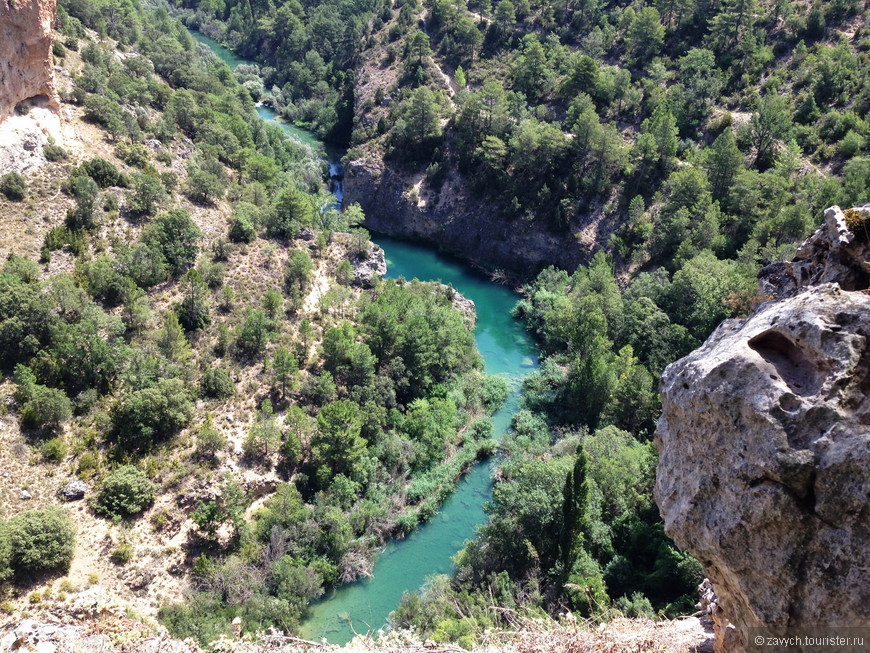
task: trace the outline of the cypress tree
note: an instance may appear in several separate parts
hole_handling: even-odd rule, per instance
[[[576,555],[582,531],[585,525],[589,496],[589,488],[586,474],[587,458],[581,443],[577,450],[577,455],[573,469],[567,473],[563,493],[563,523],[559,546],[560,560],[562,564],[562,575],[567,577]]]

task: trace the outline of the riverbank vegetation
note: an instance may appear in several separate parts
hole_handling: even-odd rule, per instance
[[[730,260],[741,253],[756,260],[779,258],[812,227],[813,217],[828,205],[861,203],[868,192],[868,35],[861,3],[807,4],[784,2],[663,4],[618,2],[595,5],[544,1],[456,2],[452,0],[259,4],[189,2],[181,4],[187,23],[265,63],[253,83],[290,118],[321,127],[321,133],[352,133],[352,147],[379,152],[408,171],[427,171],[425,189],[437,193],[452,168],[460,171],[471,190],[497,206],[503,220],[534,224],[537,229],[563,235],[566,243],[591,221],[608,223],[602,241],[627,266],[665,266],[672,272],[705,249]],[[355,90],[349,72],[355,66],[364,71]],[[356,103],[354,114],[346,111],[351,97]]]
[[[507,397],[505,381],[484,375],[472,333],[474,315],[461,312],[454,289],[437,284],[354,275],[380,254],[358,226],[363,214],[355,205],[340,213],[323,187],[325,167],[321,154],[288,138],[279,126],[261,121],[254,108],[255,95],[164,10],[126,2],[60,2],[58,25],[64,45],[54,53],[72,73],[62,96],[75,128],[88,129],[97,142],[53,158],[54,200],[67,209],[47,216],[39,262],[11,253],[0,269],[0,365],[9,382],[24,452],[54,489],[34,491],[36,504],[56,504],[55,490],[76,477],[88,484],[68,493],[72,499],[89,492],[87,506],[77,503],[78,549],[74,549],[74,529],[63,508],[28,511],[0,523],[0,577],[14,576],[6,591],[19,595],[39,580],[27,570],[76,571],[77,558],[106,547],[110,591],[119,593],[132,576],[161,581],[156,592],[137,584],[143,602],[176,634],[206,643],[231,630],[237,616],[244,630],[296,629],[311,600],[333,586],[369,574],[373,552],[386,538],[405,534],[430,517],[467,467],[494,448],[490,415]],[[24,200],[35,206],[49,195],[41,186],[23,185]],[[165,600],[166,583],[191,587],[183,602]]]
[[[699,345],[722,319],[744,315],[765,298],[757,292],[756,272],[763,264],[788,258],[829,204],[855,205],[868,200],[870,88],[866,15],[859,4],[736,3],[673,5],[658,3],[451,2],[397,2],[380,30],[375,22],[363,60],[368,62],[350,156],[379,155],[391,166],[426,177],[420,191],[437,195],[456,169],[468,189],[499,209],[493,219],[561,237],[567,248],[591,242],[598,251],[573,273],[547,267],[528,284],[515,312],[537,337],[544,355],[540,369],[526,382],[523,407],[503,448],[506,457],[497,474],[489,522],[457,557],[458,570],[453,579],[435,578],[421,594],[406,597],[393,622],[438,639],[468,645],[486,628],[505,625],[492,605],[555,613],[565,609],[601,619],[614,614],[674,614],[691,609],[701,568],[665,538],[652,495],[655,459],[651,436],[660,409],[656,383],[665,366]]]
[[[384,7],[379,0],[330,0],[312,3],[286,2],[280,6],[231,0],[216,3],[180,0],[174,3],[185,24],[219,41],[242,56],[261,62],[260,66],[248,64],[236,70],[241,80],[255,100],[266,100],[286,119],[310,130],[322,138],[345,145],[349,142],[354,113],[355,71],[371,22]]]

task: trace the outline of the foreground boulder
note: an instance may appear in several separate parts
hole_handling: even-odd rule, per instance
[[[660,455],[655,492],[668,535],[701,561],[717,593],[717,651],[747,650],[747,629],[760,626],[781,629],[815,625],[870,627],[870,366],[870,296],[865,292],[867,264],[855,254],[866,250],[853,233],[842,232],[843,213],[835,208],[828,211],[826,225],[802,246],[799,260],[762,275],[766,291],[780,297],[763,305],[749,319],[724,321],[699,350],[667,367],[662,379],[663,413],[655,436]],[[780,289],[769,280],[777,277],[792,280]]]

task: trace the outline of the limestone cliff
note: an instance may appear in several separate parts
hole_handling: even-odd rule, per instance
[[[843,213],[836,206],[826,212],[826,224],[800,248],[797,260],[762,271],[762,289],[777,296],[746,319],[725,321],[698,350],[667,368],[662,379],[663,413],[655,436],[660,455],[655,492],[668,535],[701,561],[718,594],[720,618],[717,651],[746,651],[748,627],[870,626],[870,414],[870,297],[867,293],[868,242],[848,229]],[[854,225],[870,219],[870,206],[851,213]]]
[[[452,171],[439,193],[425,192],[416,198],[409,188],[423,189],[422,175],[418,174],[415,181],[381,160],[380,156],[372,154],[348,164],[344,181],[344,199],[346,203],[359,202],[366,214],[366,226],[379,233],[431,243],[446,251],[487,267],[495,267],[518,273],[538,270],[548,265],[555,265],[571,270],[589,259],[593,250],[593,244],[570,240],[570,236],[551,232],[535,223],[519,219],[507,219],[497,206],[473,195],[457,171]]]
[[[27,102],[36,105],[46,105],[56,110],[59,106],[55,89],[51,53],[53,39],[52,27],[56,14],[56,0],[0,0],[0,122],[12,114],[20,103]]]

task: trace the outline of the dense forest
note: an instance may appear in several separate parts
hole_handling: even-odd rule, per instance
[[[867,4],[854,1],[661,0],[657,2],[397,0],[184,1],[148,9],[120,0],[61,0],[54,57],[80,57],[83,65],[66,97],[102,129],[114,155],[74,163],[55,145],[45,154],[64,169],[67,219],[45,235],[42,266],[60,249],[75,254],[74,272],[43,279],[38,263],[12,256],[0,272],[0,362],[14,382],[17,411],[41,456],[98,483],[91,510],[109,519],[134,520],[163,492],[176,491],[185,475],[216,479],[194,508],[189,563],[193,589],[184,602],[164,606],[160,617],[173,634],[211,641],[240,616],[244,630],[297,628],[309,602],[331,587],[367,573],[376,547],[430,517],[468,463],[498,446],[500,458],[487,524],[457,555],[455,575],[433,577],[423,591],[405,596],[392,621],[430,638],[470,646],[486,628],[508,625],[511,611],[557,614],[567,609],[592,619],[691,612],[701,566],[666,538],[652,495],[656,458],[652,437],[660,407],[656,382],[666,365],[697,347],[724,318],[742,316],[767,298],[757,292],[756,273],[763,264],[788,258],[830,204],[860,204],[870,199],[870,36]],[[338,211],[323,188],[323,161],[256,117],[257,101],[271,104],[283,118],[349,148],[347,159],[373,153],[438,193],[451,171],[459,171],[467,191],[494,204],[498,219],[559,235],[575,247],[579,225],[595,220],[608,225],[593,257],[575,270],[529,270],[514,313],[537,339],[541,368],[525,381],[523,402],[504,441],[494,443],[489,416],[507,395],[504,382],[484,375],[467,320],[452,307],[452,289],[414,282],[375,281],[370,289],[353,284],[353,264],[371,253],[359,206]],[[34,557],[21,533],[49,527],[63,545],[72,535],[62,513],[33,511],[9,520],[0,528],[0,577],[68,564],[73,550],[59,546]],[[282,482],[258,510],[245,515],[254,498],[224,473],[230,462],[276,472]],[[202,53],[175,17],[259,64],[230,69]],[[244,396],[249,417],[238,457],[212,417]],[[7,177],[0,189],[11,202],[29,193],[22,179]],[[204,229],[194,219],[204,207],[221,213],[220,229]],[[157,529],[182,516],[163,511],[151,517]],[[120,561],[134,554],[123,540],[115,550]]]

